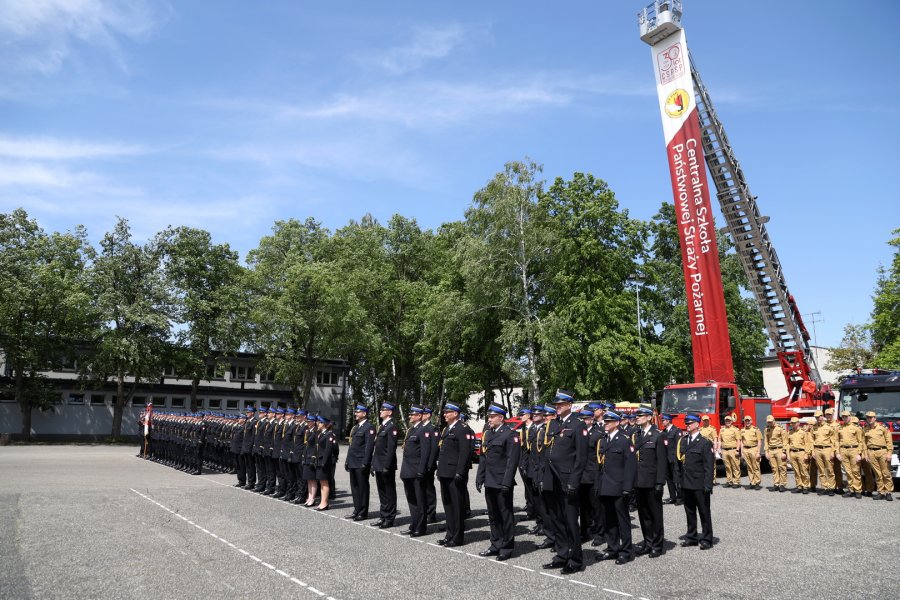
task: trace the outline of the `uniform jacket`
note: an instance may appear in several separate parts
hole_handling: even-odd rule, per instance
[[[427,471],[435,471],[437,464],[439,448],[439,441],[440,435],[436,427],[430,422],[425,422],[422,426],[427,435],[426,438],[429,442],[430,445],[427,466]]]
[[[707,439],[698,434],[693,442],[689,442],[689,436],[682,437],[678,445],[678,453],[681,464],[682,487],[687,490],[712,490],[715,461],[713,446]]]
[[[513,431],[508,425],[502,424],[496,431],[489,428],[482,435],[482,454],[475,482],[489,488],[511,487],[515,485],[515,478],[521,451],[521,445],[518,433]]]
[[[673,464],[677,462],[676,451],[676,446],[678,439],[682,436],[682,431],[677,427],[671,424],[668,428],[661,431],[662,441],[667,451],[667,458],[669,462]]]
[[[400,479],[414,479],[424,476],[430,463],[431,443],[432,445],[431,434],[422,424],[417,424],[408,430],[403,447],[403,459],[400,471]]]
[[[451,426],[447,426],[441,434],[436,475],[441,478],[452,478],[458,475],[462,476],[469,469],[469,460],[472,450],[472,441],[461,423],[457,421]]]
[[[665,484],[667,473],[667,447],[663,444],[661,432],[652,424],[646,434],[643,429],[639,429],[632,434],[632,443],[635,450],[637,461],[637,475],[635,487],[646,489]]]
[[[597,493],[602,496],[620,496],[624,493],[630,493],[634,487],[637,465],[635,451],[630,439],[620,431],[616,431],[615,435],[607,434],[601,442],[601,448],[600,452],[603,462],[596,484]]]
[[[605,435],[604,427],[595,423],[588,429],[588,442],[586,466],[582,476],[581,485],[586,485],[595,486],[600,470],[600,466],[597,458],[599,449],[598,446]]]
[[[353,469],[368,468],[372,465],[372,460],[375,443],[375,429],[371,422],[367,421],[355,424],[351,431],[350,438],[350,442],[345,463],[345,467]]]
[[[252,452],[254,448],[256,425],[258,422],[258,418],[254,416],[246,419],[243,428],[244,433],[241,451],[242,454],[248,454]]]
[[[244,435],[244,430],[243,423],[235,423],[233,427],[230,442],[230,452],[236,454],[240,454],[242,451]]]
[[[396,451],[398,440],[398,431],[392,420],[388,420],[380,425],[376,433],[372,461],[372,469],[377,472],[391,470],[396,471],[397,467],[397,455]]]
[[[555,433],[550,451],[548,471],[553,473],[568,487],[578,488],[587,462],[588,433],[585,424],[571,412],[563,419],[554,421],[559,424],[555,428]]]
[[[337,463],[339,451],[336,436],[332,430],[323,430],[318,434],[316,445],[316,466],[321,468],[330,466]]]

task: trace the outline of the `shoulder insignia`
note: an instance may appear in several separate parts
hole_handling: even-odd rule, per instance
[[[635,447],[632,445],[630,445],[629,448],[632,453],[636,452],[635,451]]]
[[[512,436],[512,439],[514,443],[519,443],[519,437],[517,436]]]
[[[425,438],[428,438],[430,434],[428,433],[430,432],[425,432],[424,435]]]
[[[375,434],[374,429],[370,429],[369,432],[370,435]]]
[[[588,431],[586,429],[582,430],[582,432],[583,436],[587,436],[588,435]]]
[[[396,429],[392,431],[393,435],[395,436],[397,435],[397,431]]]

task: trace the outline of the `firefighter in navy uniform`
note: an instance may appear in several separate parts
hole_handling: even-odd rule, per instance
[[[244,487],[246,484],[246,468],[241,458],[241,454],[245,430],[245,424],[247,420],[247,415],[240,415],[240,420],[234,428],[231,437],[229,445],[229,450],[233,457],[233,461],[236,467],[237,482],[234,487]]]
[[[710,503],[713,487],[713,476],[715,464],[715,451],[713,445],[699,433],[701,418],[696,415],[690,414],[685,417],[687,432],[679,441],[676,449],[681,468],[682,487],[687,523],[687,532],[681,547],[698,546],[704,550],[711,548],[713,543],[713,534]],[[702,530],[699,536],[697,530],[697,519],[699,513]]]
[[[592,456],[596,456],[596,443],[601,438],[597,433],[597,425],[594,420],[594,413],[593,408],[596,404],[589,404],[579,412],[579,416],[585,424],[588,434],[588,444],[586,464],[579,489],[580,519],[580,541],[584,543],[591,540],[592,530],[596,521],[595,514],[595,505],[599,504],[594,489],[600,464],[595,460],[591,460]]]
[[[242,463],[246,482],[243,487],[249,490],[255,488],[257,479],[256,464],[253,454],[256,426],[258,422],[253,404],[245,407],[247,419],[243,423],[243,437],[241,449],[240,462]]]
[[[444,506],[446,523],[446,536],[437,543],[449,547],[464,545],[465,519],[465,501],[464,492],[466,479],[465,474],[468,470],[468,463],[472,450],[472,441],[465,429],[459,421],[460,408],[448,402],[442,411],[447,425],[441,433],[436,473],[440,483],[442,501]]]
[[[522,406],[517,412],[517,416],[523,420],[523,426],[518,430],[520,438],[521,448],[519,467],[519,474],[522,480],[525,499],[525,506],[524,508],[526,515],[524,520],[536,519],[533,496],[533,486],[531,485],[529,472],[530,468],[530,447],[528,443],[528,436],[529,432],[532,427],[532,419],[533,409],[528,406]]]
[[[303,476],[303,460],[305,453],[304,436],[309,426],[306,410],[296,409],[295,424],[291,436],[288,462],[289,472],[289,480],[294,485],[286,500],[295,504],[302,504],[306,502],[308,491],[308,485]]]
[[[639,519],[644,542],[636,546],[636,555],[649,554],[649,558],[655,558],[664,554],[664,530],[662,496],[667,474],[667,447],[663,444],[661,432],[652,424],[653,413],[651,409],[641,407],[636,412],[637,429],[631,436],[637,459],[637,475],[635,483],[635,492]]]
[[[682,501],[682,497],[678,475],[679,468],[676,453],[676,445],[682,434],[681,430],[673,424],[671,415],[667,414],[661,414],[660,418],[662,426],[661,433],[663,443],[667,451],[667,469],[666,482],[669,494],[669,498],[662,503],[667,504],[681,505]]]
[[[467,415],[464,413],[460,413],[460,424],[463,427],[470,442],[470,451],[464,475],[464,484],[463,488],[464,502],[464,512],[466,519],[472,516],[469,490],[468,486],[469,476],[469,472],[472,467],[474,459],[474,449],[476,437],[473,429],[467,424]]]
[[[350,433],[350,441],[344,466],[346,471],[350,473],[350,485],[354,508],[353,512],[344,518],[360,521],[368,518],[370,492],[369,479],[375,440],[375,428],[368,420],[368,408],[364,405],[358,403],[355,407],[354,415],[356,422]]]
[[[546,569],[561,568],[564,575],[573,573],[584,569],[579,523],[579,490],[587,459],[588,435],[586,425],[571,411],[574,398],[572,392],[559,389],[554,398],[557,414],[555,432],[543,481],[545,492],[551,492],[544,497],[549,500],[548,506],[550,515],[556,526],[556,554],[551,562],[544,565]]]
[[[633,490],[636,474],[636,462],[635,451],[630,439],[618,429],[621,417],[617,412],[609,411],[603,417],[606,436],[601,442],[598,460],[602,460],[601,469],[597,481],[596,492],[600,497],[604,509],[607,550],[597,555],[598,560],[613,560],[620,565],[630,562],[634,559],[628,503]]]
[[[429,457],[429,462],[427,466],[423,480],[423,485],[426,496],[426,516],[427,522],[432,523],[437,522],[437,515],[436,511],[437,503],[437,493],[435,483],[435,478],[439,448],[439,434],[438,429],[431,423],[432,409],[426,406],[422,406],[422,414],[421,421],[426,437],[430,444]]]
[[[424,536],[427,531],[427,501],[425,489],[425,482],[426,472],[430,462],[431,443],[430,436],[426,437],[427,432],[422,423],[424,413],[421,406],[415,404],[410,407],[409,422],[410,426],[405,437],[403,447],[403,459],[401,464],[400,477],[403,482],[411,519],[409,528],[401,533],[416,537]]]
[[[476,478],[476,490],[480,493],[484,487],[490,525],[491,535],[489,548],[479,553],[482,557],[495,556],[499,562],[511,558],[514,548],[513,489],[521,451],[519,435],[504,423],[507,412],[502,406],[492,404],[488,410],[488,427],[484,432],[482,438],[482,453]]]
[[[393,412],[395,407],[392,403],[384,402],[379,413],[380,423],[376,433],[372,461],[372,469],[376,482],[376,486],[379,498],[379,519],[373,524],[380,528],[387,528],[393,526],[397,512],[396,507],[397,501],[396,480],[397,460],[396,451],[398,440],[398,431],[393,420]]]

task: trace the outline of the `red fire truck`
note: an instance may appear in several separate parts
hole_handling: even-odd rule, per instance
[[[638,14],[641,39],[651,47],[678,226],[690,323],[695,382],[667,386],[663,391],[659,411],[674,414],[676,424],[683,426],[684,413],[708,414],[712,425],[718,428],[724,415],[735,413],[740,421],[747,414],[759,425],[771,413],[781,422],[793,416],[804,416],[833,403],[833,395],[823,386],[810,347],[810,337],[785,280],[783,270],[765,226],[769,217],[762,216],[700,76],[689,54],[681,22],[682,0],[657,0]],[[725,221],[725,230],[731,236],[764,320],[774,353],[778,356],[789,394],[775,401],[765,397],[742,397],[735,381],[719,259],[707,175],[708,168]]]

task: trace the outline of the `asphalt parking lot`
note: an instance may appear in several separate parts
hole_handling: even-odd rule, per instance
[[[488,531],[483,498],[472,490],[474,516],[469,522],[466,547],[446,550],[435,543],[444,535],[432,524],[426,537],[414,539],[399,535],[408,517],[401,490],[399,527],[383,531],[340,518],[353,510],[348,493],[340,494],[330,511],[320,513],[232,487],[234,476],[215,474],[194,476],[134,457],[135,448],[98,446],[11,446],[0,448],[0,598],[178,598],[315,598],[347,600],[360,598],[550,598],[629,598],[659,600],[670,598],[896,598],[900,589],[900,503],[716,488],[712,499],[716,547],[706,552],[676,545],[686,526],[682,507],[664,507],[668,552],[655,561],[643,556],[624,566],[593,561],[594,550],[586,543],[587,570],[567,578],[540,569],[551,557],[547,550],[535,550],[536,537],[523,533],[532,523],[520,523],[515,557],[504,563],[476,556],[487,545]],[[337,488],[348,492],[347,473],[337,471]],[[519,485],[516,506],[525,503]]]

